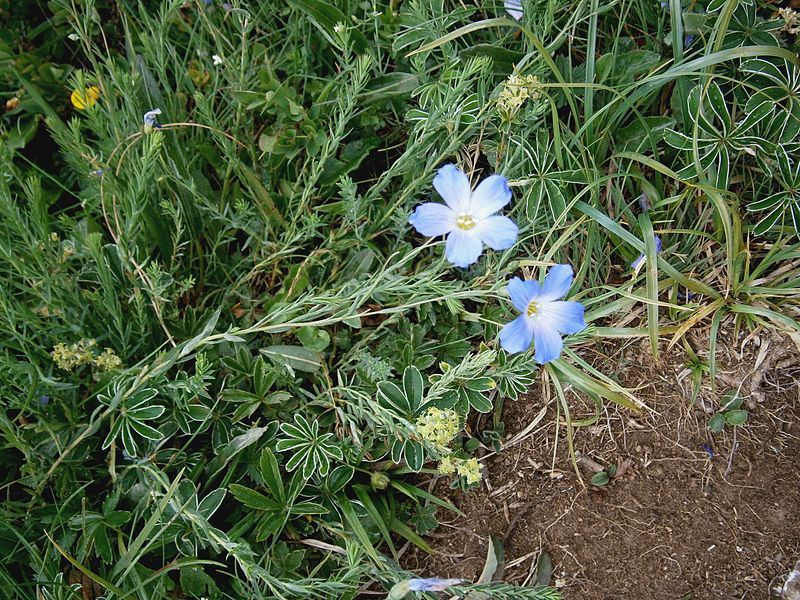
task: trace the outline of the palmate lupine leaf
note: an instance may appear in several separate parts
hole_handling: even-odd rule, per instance
[[[754,233],[759,234],[765,233],[779,222],[790,222],[795,230],[800,236],[800,159],[791,159],[786,147],[780,146],[773,160],[764,160],[760,161],[765,172],[772,174],[772,180],[777,183],[780,189],[764,198],[757,199],[748,205],[748,210],[762,215],[754,228]]]
[[[309,479],[315,472],[324,477],[329,473],[331,460],[343,460],[343,454],[341,449],[335,442],[335,438],[332,433],[319,434],[319,423],[316,419],[310,424],[303,415],[295,414],[294,423],[282,423],[280,428],[285,437],[277,441],[276,450],[283,452],[292,451],[293,453],[286,464],[286,469],[291,472],[300,467],[304,478]]]
[[[729,188],[732,167],[742,153],[752,154],[775,152],[775,143],[754,135],[754,129],[772,114],[774,106],[765,102],[758,104],[738,122],[734,121],[726,98],[717,83],[711,83],[704,93],[704,85],[697,85],[690,91],[685,108],[693,129],[685,133],[670,129],[665,131],[664,139],[669,145],[684,152],[686,166],[678,172],[679,178],[689,180],[698,178],[698,167],[715,188],[725,190]]]
[[[108,448],[117,438],[121,437],[124,449],[129,456],[134,457],[138,455],[139,444],[162,439],[163,433],[154,427],[146,423],[146,421],[153,421],[162,415],[165,410],[164,406],[152,403],[153,398],[158,394],[157,390],[147,388],[137,392],[122,400],[116,409],[113,424],[102,445],[103,449]],[[99,396],[100,401],[107,405],[112,405],[112,399],[105,396]]]

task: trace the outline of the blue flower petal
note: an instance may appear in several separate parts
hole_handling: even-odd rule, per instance
[[[507,286],[507,291],[515,308],[520,312],[525,314],[529,305],[532,300],[540,295],[541,291],[539,283],[535,281],[524,280],[514,276],[509,282]]]
[[[633,270],[638,270],[644,262],[646,262],[646,254],[642,254],[630,264]],[[654,241],[655,249],[657,254],[661,252],[662,248],[662,241],[660,237],[654,234]]]
[[[509,15],[516,20],[520,20],[523,15],[522,5],[520,0],[505,0],[504,6]]]
[[[440,168],[433,181],[434,187],[450,208],[457,214],[468,212],[471,194],[469,181],[465,174],[453,164],[448,164]]]
[[[549,269],[544,282],[541,299],[543,303],[556,300],[563,298],[568,292],[572,282],[573,276],[573,271],[571,265],[555,265]]]
[[[485,218],[475,226],[475,232],[485,244],[494,250],[504,250],[514,245],[516,241],[518,233],[518,227],[512,220],[507,217],[498,215]]]
[[[160,108],[156,108],[146,112],[143,117],[143,120],[145,127],[157,127],[157,116],[161,114]]]
[[[560,356],[563,346],[562,338],[555,327],[538,319],[531,319],[533,327],[533,334],[535,349],[535,361],[541,365],[554,360]]]
[[[584,316],[584,307],[581,303],[572,301],[555,301],[542,304],[540,310],[541,320],[545,322],[563,334],[570,334],[577,333],[586,328]]]
[[[454,212],[448,207],[442,204],[436,203],[426,203],[417,207],[415,211],[409,218],[409,222],[421,235],[433,237],[446,234],[456,227],[456,218]]]
[[[458,267],[465,268],[477,261],[482,251],[483,245],[479,236],[471,231],[466,231],[456,228],[447,237],[445,256],[452,264]]]
[[[457,579],[428,578],[426,579],[414,579],[408,580],[410,591],[441,591],[463,582],[465,580]]]
[[[502,348],[509,353],[516,353],[523,352],[529,348],[534,335],[533,324],[532,320],[525,315],[521,315],[503,327],[500,332],[499,339]]]
[[[470,210],[473,217],[477,220],[481,220],[497,212],[511,201],[512,194],[508,185],[508,181],[504,176],[498,175],[492,175],[483,180],[478,186],[472,194],[471,199]]]

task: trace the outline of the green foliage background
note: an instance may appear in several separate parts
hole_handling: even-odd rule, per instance
[[[542,372],[527,354],[510,358],[497,347],[496,332],[513,315],[502,290],[511,274],[539,275],[548,263],[570,263],[577,271],[572,297],[585,303],[590,328],[569,340],[564,358],[545,367],[569,420],[564,385],[634,410],[635,398],[582,359],[576,349],[613,337],[649,337],[656,358],[659,335],[682,342],[689,328],[710,321],[711,349],[707,370],[714,378],[716,334],[724,320],[740,327],[772,326],[797,332],[800,207],[800,78],[796,42],[770,4],[744,0],[703,3],[576,0],[529,0],[518,24],[496,3],[432,0],[243,2],[0,0],[0,80],[6,103],[0,152],[0,466],[0,585],[14,598],[75,598],[64,573],[81,570],[107,598],[352,598],[366,581],[386,589],[407,577],[394,558],[404,540],[423,548],[434,510],[455,510],[415,485],[410,472],[432,472],[438,450],[419,437],[413,423],[428,407],[455,408],[463,421],[494,409],[493,430],[457,437],[453,451],[466,458],[481,443],[499,443],[502,401],[517,399]],[[511,179],[520,240],[510,251],[486,253],[470,271],[447,266],[440,241],[416,237],[406,222],[415,204],[435,197],[430,180],[444,162],[456,162],[474,177],[499,172]],[[503,110],[510,74],[527,77],[532,95],[516,110]],[[70,92],[93,85],[102,92],[95,106],[79,111],[69,104]],[[553,598],[548,589],[497,587],[495,598]],[[162,127],[145,132],[141,115],[158,106]],[[58,346],[79,364],[60,369],[52,353]],[[643,252],[647,267],[633,274],[628,265]],[[665,249],[656,255],[653,233],[662,237]]]

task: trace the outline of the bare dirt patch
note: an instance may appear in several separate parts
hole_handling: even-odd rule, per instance
[[[429,538],[435,554],[410,553],[404,561],[406,568],[430,576],[476,578],[481,572],[490,534],[505,539],[505,581],[519,584],[535,580],[535,565],[542,551],[548,554],[553,564],[553,581],[568,599],[647,599],[769,598],[800,556],[800,357],[790,340],[764,331],[758,336],[723,334],[719,344],[716,389],[704,375],[697,402],[692,402],[693,381],[687,352],[679,347],[663,351],[656,365],[644,341],[600,345],[584,356],[605,373],[614,373],[621,384],[632,389],[655,412],[638,414],[605,405],[597,423],[576,429],[574,439],[585,487],[572,469],[563,425],[555,437],[556,403],[539,388],[526,398],[506,404],[503,415],[509,439],[525,428],[547,403],[547,415],[524,441],[484,460],[487,485],[468,493],[450,490],[442,479],[434,484],[434,491],[454,503],[466,514],[462,519],[439,513],[443,522]],[[749,411],[748,422],[734,433],[731,425],[715,435],[708,430],[708,422],[728,388],[738,388]],[[593,401],[571,394],[572,419],[591,417],[595,412]],[[605,488],[589,485],[593,469],[617,465],[617,475]],[[699,338],[690,344],[696,349],[703,344]]]

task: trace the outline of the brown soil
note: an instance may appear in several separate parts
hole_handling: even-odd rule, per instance
[[[441,479],[431,489],[457,505],[467,515],[461,519],[439,512],[442,523],[428,539],[435,551],[432,556],[416,551],[405,557],[404,566],[423,576],[477,578],[482,570],[490,534],[505,541],[505,581],[518,584],[535,581],[537,560],[544,552],[553,564],[552,584],[560,588],[566,599],[687,599],[770,598],[800,556],[800,357],[790,340],[764,331],[758,336],[723,336],[719,343],[717,386],[713,391],[706,373],[696,403],[692,404],[692,375],[687,365],[690,357],[678,346],[670,350],[663,346],[659,363],[655,365],[645,341],[602,345],[583,355],[603,373],[612,373],[654,411],[637,414],[605,404],[597,423],[576,429],[573,447],[586,458],[578,460],[585,486],[577,479],[568,452],[563,425],[555,436],[556,401],[544,386],[515,402],[507,402],[503,415],[509,440],[526,427],[547,404],[547,411],[529,437],[484,461],[485,485],[467,493],[450,490]],[[735,429],[728,425],[722,433],[711,434],[706,424],[730,387],[740,389],[750,416],[746,424]],[[594,403],[572,392],[568,398],[573,420],[594,416]],[[619,473],[605,488],[589,485],[592,469],[616,465]],[[699,338],[690,342],[695,349],[704,343]],[[705,363],[709,353],[698,353]]]

